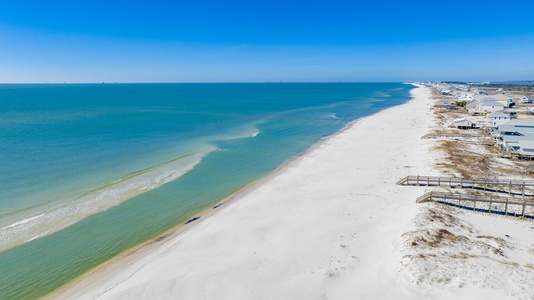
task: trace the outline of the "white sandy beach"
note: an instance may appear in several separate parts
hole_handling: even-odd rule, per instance
[[[470,287],[460,290],[418,285],[402,263],[404,242],[403,234],[416,228],[413,221],[421,210],[421,204],[416,204],[415,199],[426,191],[426,187],[404,187],[395,185],[396,179],[412,174],[439,174],[432,167],[435,157],[429,150],[432,141],[421,139],[432,122],[428,90],[424,87],[413,90],[414,99],[406,104],[391,108],[357,122],[349,128],[337,134],[246,193],[211,217],[201,219],[199,223],[182,233],[159,243],[157,247],[141,250],[142,255],[133,260],[116,261],[117,266],[95,272],[72,286],[57,297],[72,299],[282,299],[469,299],[482,296],[486,299],[507,299],[504,295],[489,289]]]

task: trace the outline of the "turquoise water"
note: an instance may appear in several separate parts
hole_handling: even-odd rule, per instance
[[[44,295],[98,264],[185,221],[190,217],[273,170],[279,165],[301,153],[325,136],[333,134],[352,120],[407,101],[412,86],[398,83],[310,83],[266,84],[116,84],[94,85],[0,85],[0,273],[0,299],[30,299]]]

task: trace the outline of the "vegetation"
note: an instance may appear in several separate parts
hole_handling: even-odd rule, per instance
[[[459,107],[465,107],[465,105],[466,105],[468,101],[467,100],[463,100],[461,101],[456,101],[456,105]]]
[[[512,91],[533,92],[534,92],[534,84],[525,82],[520,83],[522,84],[506,83],[492,83],[480,85],[489,88],[502,88],[503,90]],[[473,86],[477,86],[479,84],[473,84]]]

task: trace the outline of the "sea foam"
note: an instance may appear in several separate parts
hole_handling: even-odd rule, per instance
[[[62,205],[57,205],[40,214],[13,221],[0,229],[0,251],[2,251],[35,239],[42,236],[58,231],[79,221],[89,216],[117,205],[142,193],[156,188],[176,179],[190,171],[201,162],[202,158],[209,152],[216,150],[213,146],[201,152],[189,154],[162,164],[131,173],[125,177],[100,187],[96,188],[77,198],[69,201],[61,201]]]

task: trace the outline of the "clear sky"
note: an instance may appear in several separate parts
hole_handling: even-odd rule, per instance
[[[239,1],[231,0],[122,1],[80,0],[0,0],[0,82],[187,82],[312,81],[404,81],[449,80],[480,81],[534,79],[534,0],[495,1],[449,0],[445,1],[323,0],[292,1],[288,0]]]

